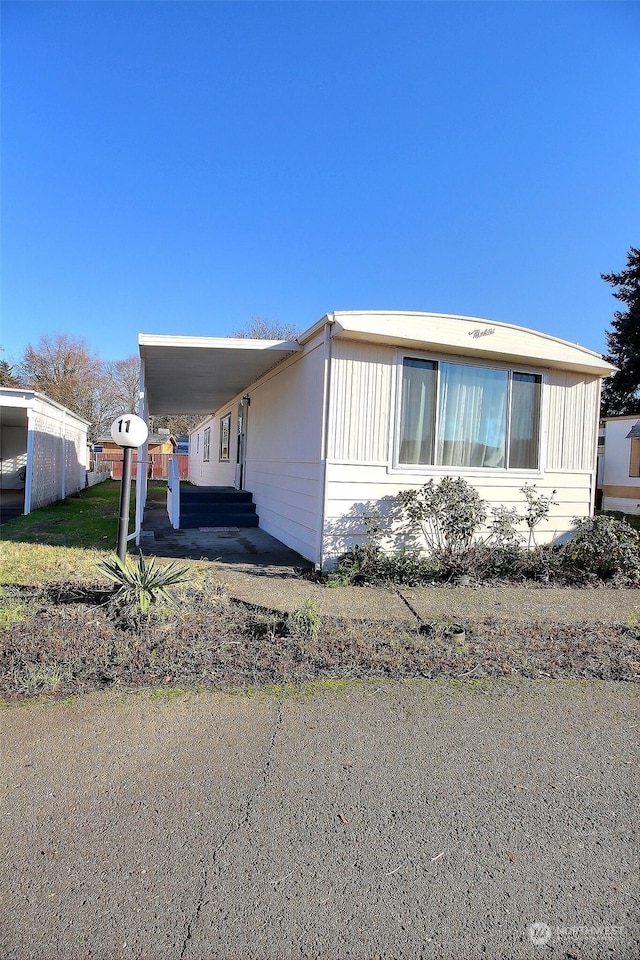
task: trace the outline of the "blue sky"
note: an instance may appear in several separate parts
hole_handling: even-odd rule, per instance
[[[601,351],[616,303],[599,273],[623,269],[629,247],[640,245],[640,3],[241,2],[8,2],[2,4],[2,343],[11,361],[44,333],[81,337],[106,360],[137,353],[137,333],[228,336],[257,314],[305,329],[328,311],[344,309],[406,309],[468,314],[532,327]]]

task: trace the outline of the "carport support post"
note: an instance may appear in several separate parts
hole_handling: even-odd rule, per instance
[[[118,528],[117,555],[124,564],[126,555],[129,525],[130,494],[132,467],[132,458],[133,448],[128,446],[123,448],[123,467],[120,496],[120,506]]]

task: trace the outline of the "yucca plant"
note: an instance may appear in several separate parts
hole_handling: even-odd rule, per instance
[[[188,568],[179,565],[174,561],[165,566],[159,566],[154,558],[147,561],[141,553],[135,561],[128,558],[124,562],[116,555],[98,565],[104,574],[118,585],[116,596],[128,606],[138,608],[144,616],[152,605],[160,599],[170,603],[173,599],[166,588],[190,581],[193,577]]]

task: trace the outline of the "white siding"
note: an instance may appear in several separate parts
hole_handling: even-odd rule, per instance
[[[547,426],[546,465],[548,470],[590,471],[594,469],[596,454],[596,442],[598,426],[599,380],[579,374],[548,371],[544,400],[546,405],[545,417]]]
[[[329,418],[329,457],[339,461],[379,464],[386,464],[388,457],[390,419],[392,365],[393,353],[392,349],[364,343],[334,340],[332,344],[331,399]]]
[[[189,480],[196,485],[213,486],[233,486],[235,478],[235,468],[237,433],[237,402],[221,409],[220,414],[209,418],[201,423],[196,431],[190,435],[189,459]],[[229,460],[220,460],[220,419],[231,413],[230,443]],[[210,429],[210,446],[209,461],[204,461],[204,435],[206,429]]]
[[[363,514],[379,508],[385,515],[394,510],[393,499],[400,490],[420,486],[431,477],[436,479],[457,473],[451,468],[419,468],[409,471],[394,469],[392,451],[396,401],[394,367],[398,352],[389,346],[334,340],[331,388],[331,406],[322,566],[329,567],[351,544],[364,541]],[[541,543],[564,537],[571,531],[573,517],[591,515],[594,494],[599,380],[584,374],[544,371],[541,430],[542,469],[538,471],[470,470],[462,474],[491,506],[525,507],[521,489],[526,483],[535,484],[539,491],[557,500],[548,520],[541,523],[535,539]],[[389,516],[389,547],[407,543],[407,533]]]
[[[27,433],[26,426],[2,426],[0,428],[1,485],[3,489],[22,489],[25,485],[19,476],[20,470],[26,468],[27,460]]]
[[[295,355],[246,388],[208,421],[204,421],[190,437],[190,480],[199,485],[234,485],[237,442],[237,405],[243,395],[250,396],[247,418],[246,458],[244,487],[253,494],[261,528],[312,561],[317,559],[322,480],[321,460],[324,384],[324,342],[320,337],[305,346],[304,352]],[[220,417],[231,411],[230,464],[222,464],[217,460]],[[212,425],[212,460],[209,465],[202,463],[203,429]],[[196,436],[200,433],[200,447],[198,453]]]
[[[377,508],[386,519],[387,545],[394,548],[414,543],[409,529],[401,524],[393,499],[400,490],[419,487],[429,479],[428,475],[419,478],[414,475],[391,474],[383,467],[329,464],[327,468],[327,507],[325,517],[324,555],[323,566],[330,568],[340,554],[353,544],[365,541],[365,529],[362,519],[363,515]],[[465,479],[475,487],[482,498],[492,507],[500,506],[515,507],[522,513],[525,503],[521,490],[525,483],[534,483],[539,492],[553,497],[557,504],[552,508],[549,518],[541,523],[536,530],[536,543],[545,543],[565,537],[571,531],[573,517],[590,516],[592,499],[592,476],[588,473],[549,472],[542,477],[533,479],[522,474],[492,474],[486,477],[466,475]],[[523,524],[520,531],[525,535],[528,528]],[[436,481],[443,475],[442,471]]]
[[[631,440],[626,436],[640,419],[640,415],[605,420],[604,453],[602,475],[603,500],[601,505],[604,510],[621,512],[636,515],[640,514],[640,477],[630,477],[631,451]]]
[[[86,426],[69,413],[36,398],[29,419],[29,428],[33,435],[32,478],[30,509],[39,508],[68,496],[84,487],[86,472]]]
[[[602,509],[606,511],[615,511],[630,515],[640,515],[640,487],[635,496],[621,497],[603,496]]]

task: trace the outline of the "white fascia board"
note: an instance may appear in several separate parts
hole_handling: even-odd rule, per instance
[[[140,348],[147,346],[152,347],[165,347],[199,349],[228,349],[254,351],[259,349],[269,351],[288,353],[302,350],[300,344],[296,341],[268,340],[245,338],[231,338],[199,337],[164,335],[156,335],[139,333],[138,342]],[[144,355],[142,348],[139,352]]]

